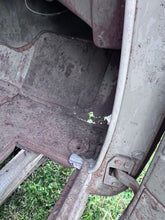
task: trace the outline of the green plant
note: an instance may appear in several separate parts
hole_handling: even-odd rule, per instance
[[[115,220],[119,218],[119,217],[122,213],[129,203],[133,196],[132,190],[128,189],[124,192],[119,194],[119,195],[111,197],[92,196],[89,196],[89,198],[85,209],[82,218],[84,220],[88,219],[91,220]]]

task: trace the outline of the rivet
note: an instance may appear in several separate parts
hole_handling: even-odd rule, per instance
[[[127,169],[130,168],[130,163],[128,161],[124,163],[124,167]]]
[[[123,164],[122,161],[118,160],[115,160],[114,162],[116,166],[121,166]]]

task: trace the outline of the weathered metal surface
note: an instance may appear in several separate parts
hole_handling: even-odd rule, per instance
[[[29,95],[39,97],[44,100],[48,102],[55,103],[66,107],[71,109],[76,112],[78,107],[83,108],[89,108],[94,101],[104,76],[105,72],[107,68],[110,55],[103,50],[98,50],[94,45],[89,42],[84,42],[80,40],[74,40],[66,38],[53,34],[46,33],[42,35],[35,45],[35,50],[28,73],[24,82],[23,88],[23,92]]]
[[[135,196],[126,210],[120,219],[123,220],[128,220],[126,219],[133,220],[135,219],[140,220],[149,220],[147,219],[154,220],[164,220],[165,218],[165,190],[164,186],[165,180],[164,170],[165,164],[165,156],[164,152],[165,146],[165,136],[164,136],[158,149],[157,150],[153,160],[145,176],[138,192]]]
[[[144,191],[139,199],[139,201],[132,214],[129,219],[132,220],[164,220],[165,218],[165,207],[160,204],[152,195],[149,191],[145,190]]]
[[[21,88],[28,71],[33,55],[34,51],[34,46],[33,46],[27,50],[26,50],[21,53],[18,52],[13,50],[8,47],[1,45],[0,48],[0,79],[10,83],[14,85],[18,88]]]
[[[121,48],[122,34],[123,30],[124,10],[125,4],[125,0],[94,0],[96,1],[88,0],[83,1],[81,0],[58,0],[62,3],[82,19],[88,24],[92,27],[93,35],[93,39],[95,43],[98,47],[106,48],[119,49]]]
[[[88,174],[88,163],[84,162],[82,168],[79,173],[75,179],[73,184],[72,184],[70,189],[68,193],[66,194],[64,199],[59,199],[60,201],[57,208],[57,206],[54,207],[54,209],[51,214],[48,218],[48,220],[54,220],[52,219],[61,220],[78,220],[80,219],[86,204],[86,202],[88,198],[89,193],[88,191],[88,187],[90,183],[91,178],[91,174]]]
[[[129,157],[136,162],[130,176],[136,176],[143,165],[143,163],[163,121],[165,114],[165,98],[164,91],[165,85],[164,62],[165,58],[164,29],[164,8],[162,0],[155,0],[151,2],[139,0],[137,1],[127,1],[126,5],[125,24],[125,31],[128,30],[128,32],[124,32],[123,45],[124,52],[121,55],[121,61],[117,91],[112,114],[112,118],[107,135],[107,136],[95,167],[91,172],[95,172],[92,178],[93,183],[92,190],[93,193],[104,194],[108,187],[103,185],[104,172],[106,168],[108,161],[116,155],[121,154]],[[131,10],[133,6],[136,6],[136,10]],[[130,45],[128,44],[127,40],[130,40]],[[125,48],[125,42],[126,44],[129,48]],[[124,56],[126,51],[128,56]],[[98,184],[94,184],[96,180]],[[109,191],[110,195],[113,192]],[[131,18],[130,21],[126,19]]]
[[[121,47],[123,28],[124,13],[125,5],[125,0],[96,0],[92,1],[92,21],[93,39],[95,43],[98,47],[105,48],[111,48],[120,49]]]
[[[27,50],[26,48],[21,52],[3,45],[1,47],[1,52],[0,56],[1,60],[0,88],[1,92],[0,101],[0,128],[1,134],[0,141],[1,161],[5,159],[13,150],[16,143],[22,148],[29,149],[43,154],[64,166],[70,167],[69,160],[70,155],[73,153],[89,158],[97,158],[105,136],[107,124],[104,121],[104,116],[109,110],[109,105],[112,110],[112,102],[107,106],[107,101],[113,90],[116,86],[117,71],[118,61],[114,62],[109,52],[96,48],[91,42],[71,39],[51,33],[43,33]],[[89,117],[88,112],[93,112],[98,119],[91,124],[87,123]],[[101,93],[104,98],[102,102],[97,103]],[[110,84],[105,83],[105,78],[110,77]],[[108,64],[111,68],[111,71],[107,72]],[[119,58],[119,53],[114,52],[115,56]]]
[[[115,176],[119,182],[120,182],[126,186],[132,189],[135,195],[137,193],[139,189],[139,185],[137,181],[132,177],[125,172],[122,171],[118,169],[115,169]]]
[[[135,162],[128,157],[120,155],[116,156],[109,161],[106,168],[104,179],[104,184],[118,188],[118,189],[122,187],[122,185],[121,181],[119,181],[115,174],[115,170],[120,170],[125,172],[129,174],[130,174],[135,164]]]
[[[88,143],[88,146],[82,155],[87,155],[88,150],[91,157],[95,152],[93,146],[90,146],[90,138],[92,143],[99,141],[98,138],[97,132],[99,132],[99,135],[103,135],[104,131],[102,131],[98,128],[93,127],[72,117],[68,117],[65,113],[65,109],[58,106],[48,107],[42,104],[37,103],[27,98],[20,96],[16,96],[11,103],[9,102],[1,106],[0,116],[1,126],[0,148],[4,150],[6,146],[10,145],[13,150],[13,144],[19,143],[23,148],[33,150],[33,151],[42,153],[49,157],[53,160],[65,166],[70,166],[68,161],[69,157],[75,150],[71,151],[68,147],[69,142],[75,137],[78,137]],[[92,140],[90,137],[92,136]]]
[[[104,177],[108,161],[120,154],[129,157],[134,163],[134,169],[128,169],[131,176],[136,176],[144,162],[164,117],[165,109],[165,101],[164,90],[165,86],[164,75],[164,22],[163,18],[164,12],[164,5],[161,0],[153,0],[152,4],[146,0],[127,0],[126,5],[124,33],[117,91],[110,126],[101,153],[100,151],[106,132],[106,126],[103,122],[103,117],[111,114],[115,92],[119,52],[110,52],[96,48],[91,42],[70,39],[49,33],[45,33],[36,38],[37,33],[43,29],[42,19],[36,17],[21,7],[22,1],[16,1],[15,5],[9,1],[1,2],[0,7],[5,9],[0,21],[2,32],[0,40],[12,47],[2,46],[1,55],[1,64],[0,87],[1,91],[0,120],[0,142],[1,162],[12,151],[16,143],[20,147],[44,154],[53,160],[69,168],[69,157],[73,152],[85,158],[91,158],[95,159],[99,156],[95,167],[91,169],[83,168],[75,180],[71,181],[71,191],[65,190],[63,197],[55,208],[57,218],[67,218],[70,211],[69,219],[79,219],[89,194],[108,195],[116,195],[127,187],[123,185],[117,187],[104,184]],[[74,32],[75,26],[70,32],[70,24],[67,28],[66,16],[57,25],[53,25],[56,19],[50,22],[45,18],[45,27],[49,26],[59,33],[66,33],[75,37],[80,30]],[[153,197],[148,193],[155,206],[157,197],[163,188],[161,178],[158,180],[159,191],[154,185],[157,178],[153,173],[151,177],[151,185],[149,181],[145,187],[153,191]],[[92,124],[87,123],[89,112],[93,112],[96,117]],[[9,18],[4,19],[8,5],[11,10]],[[161,218],[164,204],[159,204],[158,210]],[[103,24],[107,18],[103,16],[106,8],[104,4],[103,12],[98,16],[102,16]],[[147,203],[148,199],[141,199],[140,204]],[[98,41],[101,46],[106,46],[105,42]],[[95,39],[100,36],[101,30],[99,28],[99,35],[95,34]],[[116,160],[116,166],[121,166],[120,161]],[[95,9],[99,5],[101,1],[96,1]],[[142,190],[138,191],[137,198],[142,194]],[[102,40],[108,36],[108,41],[110,35],[104,34]],[[133,213],[130,207],[127,216]],[[136,205],[137,200],[133,201],[132,208]],[[15,14],[18,14],[18,20],[14,20]],[[11,46],[24,46],[16,49]],[[18,58],[19,64],[15,64],[16,58]],[[25,18],[23,20],[19,19],[19,15]],[[159,199],[164,202],[164,196]],[[106,23],[109,32],[110,26]],[[164,164],[164,156],[162,156],[162,161]],[[65,21],[65,26],[60,25]],[[96,27],[101,24],[96,22]],[[116,53],[117,59],[113,60]],[[114,6],[118,5],[114,0]],[[117,10],[111,10],[114,14]],[[87,30],[85,36],[89,34]],[[148,207],[153,206],[148,203]],[[10,26],[5,25],[4,21]]]
[[[127,172],[129,174],[130,174],[135,164],[135,162],[128,157],[122,155],[118,155],[111,159],[107,165],[107,168],[113,168],[121,170]]]
[[[94,168],[90,172],[95,172],[100,166],[103,161],[103,160],[111,142],[118,120],[119,115],[122,102],[127,76],[128,67],[129,61],[129,57],[130,55],[132,38],[134,25],[134,19],[135,15],[136,1],[127,1],[125,11],[124,26],[123,37],[120,64],[118,82],[115,97],[115,101],[113,107],[113,114],[111,119],[111,123],[109,127],[105,141],[96,164]]]
[[[65,35],[73,37],[78,37],[84,39],[88,39],[92,40],[92,33],[91,29],[88,25],[75,15],[68,10],[64,15],[62,14],[58,16],[47,16],[37,15],[31,12],[26,8],[24,0],[8,0],[6,1],[0,1],[0,12],[1,10],[0,19],[0,28],[1,32],[0,37],[0,43],[8,45],[15,47],[21,47],[30,42],[41,32],[45,31],[49,31],[54,32],[58,34]],[[42,8],[43,1],[37,1],[41,3],[37,5]],[[55,6],[53,6],[52,9],[56,10]],[[32,2],[36,3],[36,1],[30,1]]]
[[[14,96],[18,95],[19,91],[20,90],[11,84],[11,83],[0,80],[0,106],[7,102],[11,101],[13,97],[16,97]]]

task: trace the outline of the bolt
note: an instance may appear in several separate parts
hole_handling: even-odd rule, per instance
[[[114,162],[116,166],[121,166],[123,164],[122,161],[118,160],[115,160]]]
[[[127,169],[131,168],[130,167],[130,163],[131,162],[127,161],[124,163],[124,167]]]

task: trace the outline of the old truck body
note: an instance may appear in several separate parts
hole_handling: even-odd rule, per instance
[[[132,188],[135,194],[134,198],[120,219],[165,219],[165,190],[164,186],[165,178],[164,172],[165,160],[165,141],[162,137],[164,131],[165,99],[165,5],[163,0],[82,0],[65,0],[53,1],[7,0],[0,2],[0,118],[0,162],[4,161],[11,153],[17,144],[19,148],[43,154],[59,164],[69,168],[74,167],[78,168],[73,173],[48,219],[80,219],[89,194],[108,196],[115,195],[123,191],[128,187]],[[145,165],[161,139],[161,143],[141,186],[137,184],[136,179]],[[108,126],[104,117],[109,117]]]

